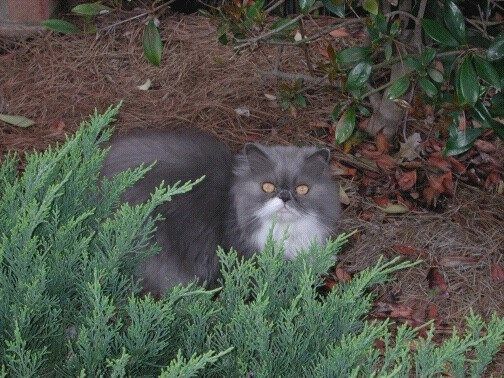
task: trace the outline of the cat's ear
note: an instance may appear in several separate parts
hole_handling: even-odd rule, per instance
[[[306,164],[309,170],[318,173],[322,173],[329,165],[330,159],[331,157],[329,148],[320,148],[306,158]]]
[[[254,143],[248,143],[244,146],[243,153],[247,160],[252,171],[253,172],[264,170],[266,168],[271,168],[273,165],[273,163],[267,154],[263,149],[261,145]]]

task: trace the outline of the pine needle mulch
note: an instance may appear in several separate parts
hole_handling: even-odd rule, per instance
[[[335,93],[306,92],[309,106],[294,113],[282,110],[264,95],[275,95],[277,81],[258,73],[257,68],[270,69],[275,62],[275,49],[237,55],[229,48],[216,43],[215,28],[205,17],[175,15],[163,20],[162,30],[165,47],[162,64],[159,68],[148,65],[143,58],[141,45],[142,25],[135,23],[126,24],[99,36],[60,36],[44,33],[25,41],[0,40],[0,112],[25,116],[37,122],[30,129],[21,129],[0,123],[0,157],[8,151],[40,150],[65,138],[65,134],[75,131],[79,123],[96,109],[102,110],[123,99],[123,106],[116,126],[121,133],[134,128],[173,128],[185,126],[196,127],[217,135],[235,149],[250,141],[282,143],[325,143],[329,124],[328,116],[335,101]],[[381,254],[389,258],[400,255],[410,259],[422,258],[423,263],[414,268],[396,275],[391,283],[376,289],[379,296],[374,312],[377,317],[387,315],[416,326],[433,318],[439,337],[451,330],[451,326],[463,326],[462,318],[472,309],[486,317],[494,311],[504,316],[504,278],[499,279],[498,268],[504,264],[504,197],[460,183],[441,212],[421,211],[399,216],[386,215],[368,198],[358,193],[358,184],[353,180],[341,179],[342,184],[349,196],[350,204],[345,211],[342,228],[347,231],[359,230],[342,255],[334,278],[336,282],[348,279],[350,275],[374,263]],[[504,371],[504,359],[501,355],[492,369],[498,374]],[[149,90],[138,89],[148,80],[152,81]],[[283,64],[291,64],[284,58]]]

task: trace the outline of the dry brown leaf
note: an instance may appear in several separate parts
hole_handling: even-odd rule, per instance
[[[433,267],[429,269],[427,276],[428,285],[430,289],[434,289],[439,294],[443,296],[448,296],[448,286],[443,276],[440,272],[437,267]]]
[[[396,161],[390,155],[386,155],[384,154],[374,159],[378,167],[386,171],[389,171],[396,167]]]
[[[383,196],[376,196],[378,197],[374,197],[373,200],[377,205],[381,207],[385,207],[389,205],[390,201],[387,197]]]
[[[496,151],[497,148],[495,144],[487,141],[478,139],[474,142],[474,146],[480,151],[482,152],[489,153]]]
[[[448,159],[454,171],[459,174],[463,174],[466,170],[467,169],[466,166],[452,156],[451,155]]]
[[[401,190],[408,190],[412,188],[416,184],[417,178],[417,172],[415,171],[409,171],[403,173],[399,176],[397,181],[399,186]]]
[[[398,158],[404,160],[408,161],[413,160],[419,157],[419,153],[421,148],[421,137],[419,133],[414,133],[407,138],[404,143],[400,143],[400,150],[397,155]]]
[[[411,211],[415,209],[415,206],[409,201],[404,198],[398,193],[396,195],[396,199],[398,203],[405,206]]]
[[[450,162],[439,153],[434,153],[429,156],[429,157],[427,161],[428,164],[432,166],[436,167],[445,172],[451,171],[451,167]]]
[[[380,339],[378,339],[374,341],[374,347],[380,351],[380,353],[384,354],[386,349],[386,345],[384,341]]]
[[[493,281],[498,283],[503,282],[504,282],[504,269],[500,264],[494,263],[492,263],[490,269],[490,274]]]
[[[358,171],[354,168],[348,167],[343,165],[336,161],[334,161],[331,165],[331,170],[333,175],[343,176],[348,177],[355,177]]]
[[[429,187],[424,188],[423,192],[423,196],[428,206],[435,206],[437,199],[437,198],[439,195],[431,186],[427,186]]]
[[[50,128],[51,132],[50,135],[53,136],[63,135],[65,130],[66,126],[64,121],[60,119],[51,124]]]
[[[337,283],[335,280],[329,277],[325,277],[324,281],[324,285],[327,289],[331,290]]]
[[[444,71],[444,67],[442,62],[438,60],[435,60],[434,63],[435,68],[439,71],[443,73]]]
[[[374,146],[362,145],[362,147],[360,150],[360,152],[363,156],[374,160],[382,156],[382,152],[376,150]]]
[[[374,213],[369,211],[362,211],[358,216],[358,218],[364,221],[368,222],[372,220],[374,215]]]
[[[350,281],[352,277],[351,276],[346,270],[340,267],[337,267],[334,272],[335,275],[339,282],[345,283]]]
[[[407,319],[411,318],[413,312],[413,308],[403,305],[399,304],[395,304],[384,302],[379,301],[375,303],[375,309],[374,314],[378,317],[383,317],[398,318]]]
[[[489,190],[493,189],[497,187],[501,181],[501,177],[499,173],[495,170],[493,170],[487,177],[484,184],[485,189]]]
[[[454,189],[453,178],[452,172],[447,172],[441,176],[443,186],[444,190],[444,193],[450,195],[451,197],[454,193]]]
[[[435,176],[429,176],[428,179],[429,183],[429,187],[432,188],[436,195],[438,195],[444,192],[445,191],[444,182],[443,176],[437,175]]]
[[[332,37],[336,38],[340,38],[349,37],[350,35],[346,29],[347,28],[340,28],[333,30],[329,33]]]
[[[343,188],[340,185],[339,194],[340,202],[345,205],[349,205],[350,203],[350,199],[349,197]]]
[[[375,142],[378,151],[383,154],[388,154],[390,148],[390,144],[387,138],[384,133],[381,130],[376,136]]]
[[[436,305],[432,303],[431,303],[427,305],[426,315],[428,319],[436,320],[439,316],[439,312],[438,309]]]
[[[392,246],[395,252],[405,256],[412,257],[416,259],[420,257],[424,258],[428,256],[427,255],[426,251],[419,249],[416,248],[410,245],[397,244]]]

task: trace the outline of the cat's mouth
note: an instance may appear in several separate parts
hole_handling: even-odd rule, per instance
[[[297,211],[296,211],[289,206],[285,205],[276,211],[276,215],[279,219],[280,220],[288,220],[294,218],[298,215]]]

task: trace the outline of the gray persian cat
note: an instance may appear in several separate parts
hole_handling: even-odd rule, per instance
[[[138,272],[145,290],[157,295],[162,295],[166,289],[180,283],[186,283],[197,279],[210,285],[214,285],[219,273],[219,263],[215,252],[219,244],[226,249],[232,247],[247,257],[263,248],[272,226],[275,240],[287,237],[285,241],[285,257],[292,260],[300,250],[313,242],[323,242],[336,231],[340,215],[340,209],[337,186],[330,176],[328,167],[329,150],[312,147],[275,146],[270,148],[259,144],[247,144],[241,153],[234,157],[226,146],[209,135],[192,131],[138,131],[113,139],[102,172],[103,176],[111,176],[125,169],[158,161],[153,169],[138,183],[125,193],[124,200],[133,203],[145,201],[156,186],[163,180],[168,184],[178,181],[193,180],[205,175],[205,179],[190,192],[177,197],[157,210],[166,218],[158,224],[155,237],[162,250],[158,255],[150,257],[139,268]]]

